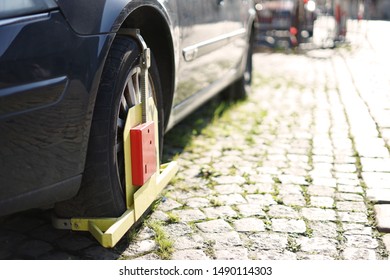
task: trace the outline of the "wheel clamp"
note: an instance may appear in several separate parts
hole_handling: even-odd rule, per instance
[[[129,109],[124,131],[125,174],[126,190],[126,203],[127,209],[120,217],[112,218],[80,218],[62,219],[57,217],[53,217],[53,227],[60,229],[70,229],[76,231],[89,231],[103,247],[110,248],[114,247],[117,243],[126,233],[142,216],[152,203],[156,200],[160,193],[174,176],[178,170],[178,165],[175,161],[159,166],[158,123],[158,116],[156,107],[153,98],[147,96],[148,90],[148,70],[150,66],[150,51],[138,30],[130,29],[121,29],[119,34],[130,36],[137,39],[142,49],[140,60],[141,70],[141,104],[138,104]]]

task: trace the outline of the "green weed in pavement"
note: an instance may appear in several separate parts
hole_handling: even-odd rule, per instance
[[[169,260],[174,250],[173,247],[174,242],[168,237],[163,228],[163,222],[155,220],[151,220],[147,222],[147,226],[151,228],[155,233],[155,242],[156,242],[158,246],[157,255],[162,259]]]

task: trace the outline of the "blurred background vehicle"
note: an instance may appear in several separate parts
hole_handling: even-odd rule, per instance
[[[256,16],[256,21],[255,25],[257,34],[256,41],[256,45],[265,45],[273,47],[294,47],[303,42],[307,42],[313,35],[314,22],[316,18],[316,4],[314,0],[256,0],[255,3]]]

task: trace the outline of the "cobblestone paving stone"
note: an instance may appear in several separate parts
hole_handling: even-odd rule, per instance
[[[163,196],[138,231],[131,232],[113,249],[103,249],[87,234],[55,230],[48,226],[49,214],[38,212],[15,215],[5,218],[0,228],[0,258],[55,259],[179,259],[198,260],[209,259],[308,260],[361,259],[374,260],[389,259],[390,235],[377,231],[377,220],[381,231],[389,230],[389,204],[374,205],[389,202],[390,162],[389,148],[390,142],[390,102],[388,73],[384,70],[377,75],[382,63],[376,56],[377,52],[367,44],[358,26],[353,26],[350,37],[351,45],[332,49],[315,49],[294,53],[259,53],[254,56],[254,72],[253,88],[247,100],[231,106],[220,113],[215,113],[214,120],[204,125],[201,130],[176,140],[186,145],[166,144],[166,157],[175,156],[181,170],[164,192]]]

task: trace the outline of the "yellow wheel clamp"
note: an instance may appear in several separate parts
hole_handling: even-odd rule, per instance
[[[126,203],[127,209],[120,217],[96,218],[78,218],[64,219],[53,217],[53,227],[60,229],[70,229],[76,231],[89,231],[103,247],[112,248],[124,235],[141,217],[175,175],[178,170],[178,166],[175,161],[159,166],[158,124],[158,113],[152,97],[147,97],[148,88],[148,69],[150,66],[150,51],[139,32],[139,30],[127,29],[121,29],[119,34],[135,37],[142,47],[141,62],[141,104],[136,105],[129,109],[124,131],[125,174],[126,190]],[[132,162],[131,146],[137,145],[140,143],[131,143],[130,131],[136,127],[148,125],[154,130],[154,155],[152,160],[146,159],[148,165],[153,164],[156,166],[146,168],[154,172],[146,175],[146,178],[141,178],[142,186],[137,186],[133,184],[133,170],[132,165],[144,166],[145,163],[138,162],[139,156],[136,162]]]

